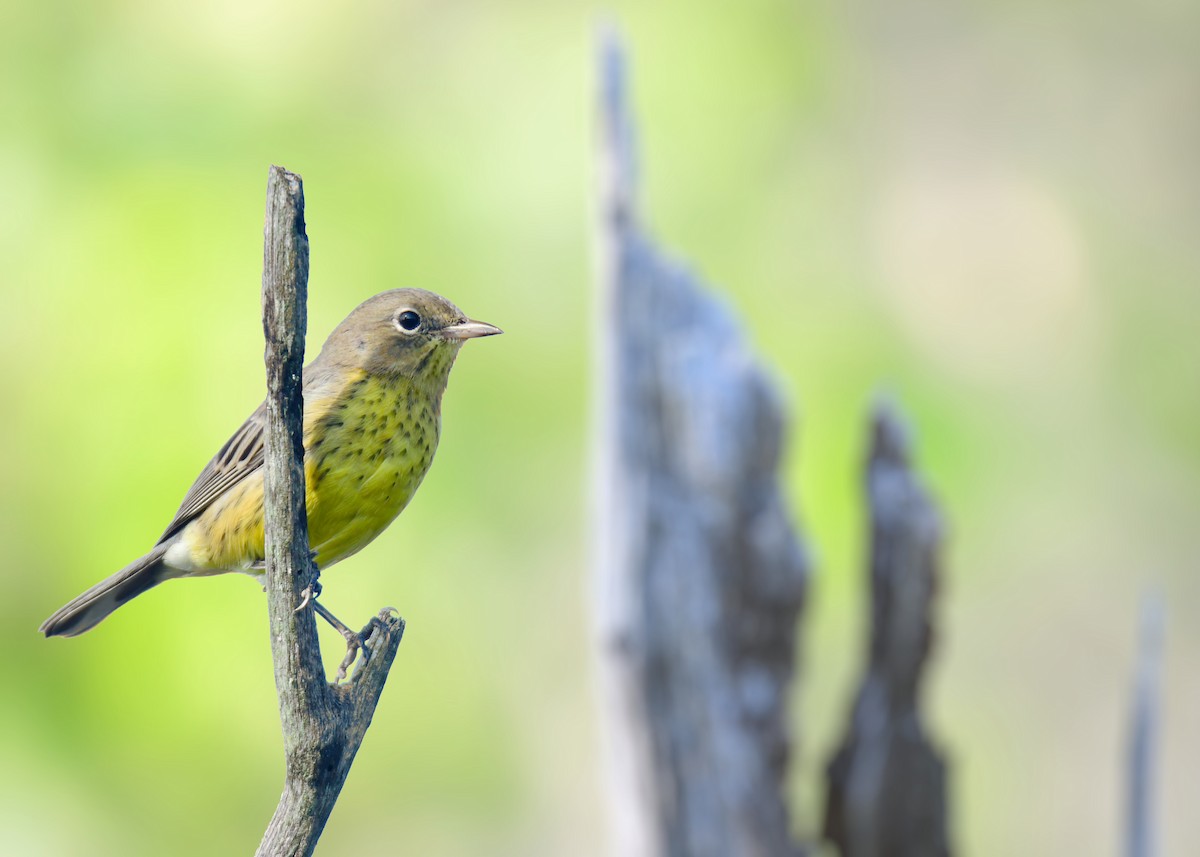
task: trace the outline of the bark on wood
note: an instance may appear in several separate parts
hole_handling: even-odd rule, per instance
[[[1155,783],[1161,679],[1161,662],[1163,642],[1165,608],[1159,594],[1153,593],[1144,597],[1142,608],[1139,653],[1134,685],[1128,756],[1129,775],[1127,849],[1128,857],[1153,857],[1158,853],[1156,820]]]
[[[637,212],[632,123],[626,98],[624,57],[614,34],[604,35],[600,60],[600,307],[597,458],[597,526],[594,563],[595,603],[615,827],[613,853],[628,857],[655,855],[786,855],[800,853],[792,839],[783,783],[789,752],[786,713],[807,564],[777,481],[785,418],[774,387],[757,363],[730,309],[703,289],[693,275],[664,257],[642,229]]]
[[[886,403],[876,409],[867,472],[867,490],[871,516],[871,633],[868,664],[851,717],[847,737],[829,767],[825,835],[836,843],[843,857],[943,857],[950,853],[947,834],[946,771],[942,758],[927,737],[919,707],[921,682],[932,636],[932,603],[937,583],[941,523],[937,511],[909,466],[909,441],[898,417]]]
[[[372,656],[344,686],[326,682],[313,609],[296,610],[317,573],[310,560],[304,497],[301,373],[303,362],[308,266],[308,241],[305,231],[302,181],[299,176],[273,165],[269,174],[264,242],[263,305],[268,389],[265,440],[265,495],[266,583],[272,651],[285,745],[286,775],[283,795],[256,854],[261,855],[311,855],[329,817],[374,712],[403,633],[404,622],[386,609],[363,630]]]

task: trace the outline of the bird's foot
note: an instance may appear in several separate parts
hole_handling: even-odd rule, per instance
[[[311,604],[314,610],[346,639],[347,649],[346,654],[336,674],[335,684],[345,680],[350,667],[354,664],[360,652],[362,657],[362,664],[369,663],[371,652],[366,643],[367,634],[353,631],[343,623],[326,608],[316,600],[314,594]],[[372,626],[368,625],[365,631]]]
[[[322,593],[322,587],[319,580],[315,580],[301,591],[302,599],[300,603],[294,610],[293,613],[299,613],[311,604],[315,606],[315,599]]]
[[[361,652],[362,666],[370,662],[371,650],[367,645],[365,635],[347,629],[343,636],[346,640],[347,646],[346,654],[337,671],[335,683],[340,683],[346,680],[349,669],[353,666]]]

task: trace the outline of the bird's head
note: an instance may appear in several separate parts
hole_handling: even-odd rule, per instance
[[[415,382],[443,387],[457,352],[466,340],[502,333],[498,327],[469,318],[451,302],[433,292],[414,288],[402,288],[381,293],[360,304],[329,336],[318,359],[327,364],[354,365],[372,374],[408,377]]]

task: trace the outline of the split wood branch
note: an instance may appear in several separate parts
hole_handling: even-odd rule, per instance
[[[362,630],[371,654],[346,685],[330,684],[325,677],[313,609],[296,610],[316,576],[309,550],[306,519],[302,435],[303,419],[302,380],[309,254],[301,177],[274,165],[269,174],[264,234],[263,307],[268,392],[264,474],[266,585],[273,662],[284,737],[286,770],[283,794],[257,852],[260,857],[296,857],[313,853],[370,723],[403,633],[405,623],[390,610],[384,610]]]

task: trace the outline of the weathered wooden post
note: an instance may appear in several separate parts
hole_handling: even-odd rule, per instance
[[[1162,676],[1162,654],[1166,610],[1160,594],[1156,591],[1144,595],[1141,612],[1138,654],[1132,695],[1127,754],[1128,789],[1126,854],[1130,857],[1154,857],[1158,853],[1156,789],[1156,779]]]
[[[884,402],[876,408],[866,472],[867,497],[871,516],[870,573],[871,620],[868,662],[842,746],[829,766],[825,835],[837,845],[843,857],[944,857],[949,854],[946,774],[944,762],[926,734],[919,707],[921,683],[932,637],[932,606],[937,584],[941,528],[938,512],[909,465],[909,439],[897,413]]]
[[[600,47],[599,395],[596,446],[595,610],[615,833],[612,853],[627,857],[666,855],[765,857],[796,854],[783,785],[790,744],[786,715],[806,573],[806,556],[789,520],[778,477],[785,418],[775,388],[759,364],[732,313],[679,264],[669,261],[646,235],[638,212],[632,120],[627,99],[625,61],[617,38],[609,32]]]

